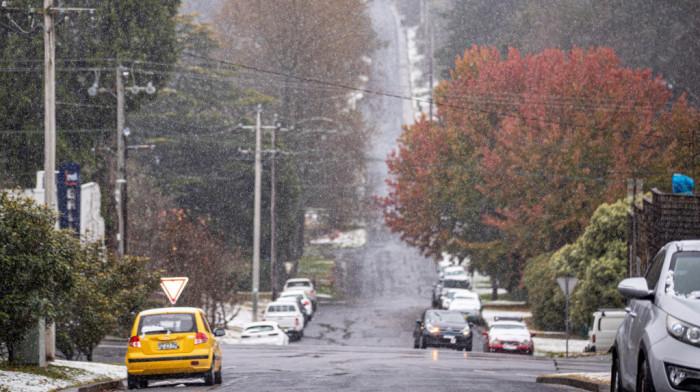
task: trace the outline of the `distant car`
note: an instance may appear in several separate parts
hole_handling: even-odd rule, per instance
[[[478,294],[466,289],[448,289],[447,294],[442,297],[442,302],[441,309],[447,309],[452,300],[456,298],[472,298],[480,300]]]
[[[305,316],[300,309],[296,302],[276,301],[268,304],[263,314],[263,321],[273,321],[277,322],[281,329],[287,333],[292,338],[298,340],[303,337],[305,325]]]
[[[618,292],[631,301],[626,310],[627,314],[617,332],[612,352],[611,391],[631,390],[642,391],[700,391],[700,240],[687,240],[667,243],[650,262],[645,277],[626,278],[618,284]]]
[[[521,353],[531,355],[534,353],[534,344],[532,340],[535,334],[529,331],[525,323],[520,318],[512,318],[496,317],[488,330],[481,332],[485,335],[484,352]]]
[[[294,289],[301,289],[305,291],[306,295],[311,301],[314,312],[317,307],[317,303],[316,294],[313,282],[307,278],[293,278],[287,280],[283,288],[283,291],[293,290]]]
[[[137,315],[132,328],[125,359],[127,371],[127,384],[129,389],[147,388],[149,379],[180,378],[204,378],[205,384],[210,385],[222,382],[222,357],[220,345],[217,337],[225,334],[223,329],[212,330],[202,309],[183,307],[170,307],[143,311]]]
[[[305,319],[307,323],[311,320],[313,312],[313,307],[309,301],[304,299],[303,291],[297,291],[295,292],[285,292],[284,291],[285,295],[280,295],[277,299],[277,301],[289,301],[296,302],[299,308],[304,315]],[[308,302],[308,306],[304,303],[304,302]]]
[[[584,351],[589,352],[607,353],[611,351],[617,330],[625,317],[626,313],[623,309],[599,309],[593,313],[588,333],[589,337],[589,341]]]
[[[437,347],[446,347],[461,350],[471,351],[473,338],[471,328],[464,318],[461,313],[447,310],[439,310],[429,309],[424,314],[423,318],[416,320],[413,334],[414,340],[414,348],[426,348],[430,346]]]
[[[454,298],[449,305],[448,310],[459,311],[469,323],[473,325],[476,324],[480,325],[483,324],[482,313],[482,304],[480,300],[478,297],[458,298]]]
[[[446,267],[442,270],[441,277],[445,279],[464,278],[469,278],[466,271],[463,266],[456,265]]]
[[[241,334],[241,344],[250,345],[288,345],[289,339],[285,332],[281,330],[277,322],[271,321],[264,321],[260,322],[255,322],[245,325]]]

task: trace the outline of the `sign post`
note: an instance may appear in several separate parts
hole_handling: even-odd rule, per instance
[[[174,306],[179,297],[182,292],[188,281],[188,277],[169,277],[165,278],[161,278],[161,285],[171,303],[171,306]]]
[[[569,335],[569,296],[577,282],[579,278],[567,277],[557,278],[558,283],[565,295],[566,301],[566,314],[565,318],[566,332],[566,356],[568,359]]]

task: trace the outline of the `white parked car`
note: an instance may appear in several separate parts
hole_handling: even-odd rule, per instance
[[[592,316],[592,320],[589,326],[589,341],[587,346],[584,351],[588,352],[607,353],[611,350],[617,330],[625,317],[626,313],[623,309],[598,309]]]
[[[463,266],[454,265],[443,268],[441,275],[442,278],[448,279],[452,279],[469,278],[466,271]]]
[[[296,289],[303,289],[307,296],[311,301],[314,309],[315,310],[317,306],[315,289],[313,283],[310,279],[306,278],[294,278],[286,280],[283,291],[286,291]]]
[[[305,324],[305,317],[299,308],[296,302],[288,301],[289,302],[280,301],[276,301],[267,305],[263,315],[263,321],[274,321],[278,323],[279,327],[291,337],[297,340],[301,339],[303,336]]]
[[[453,299],[450,303],[448,310],[453,310],[461,312],[470,324],[476,324],[481,325],[483,324],[482,311],[482,304],[478,296],[475,298],[461,298]]]
[[[535,334],[529,331],[525,323],[520,318],[500,317],[496,317],[488,330],[481,333],[485,335],[484,344],[484,352],[522,353],[529,355],[533,355],[534,351],[534,344],[532,340]]]
[[[281,330],[278,323],[273,321],[252,322],[245,326],[241,334],[241,344],[252,345],[287,345],[289,342],[289,338],[285,332]]]
[[[634,277],[625,279],[618,284],[618,292],[631,301],[626,309],[627,314],[617,332],[612,352],[611,391],[700,391],[700,240],[685,240],[667,243],[651,261],[644,277]]]
[[[452,300],[456,298],[479,298],[477,294],[467,289],[448,289],[446,295],[442,296],[442,303],[441,305],[442,309],[447,309]]]
[[[300,300],[304,307],[306,311],[308,322],[312,319],[314,311],[313,306],[311,301],[308,297],[303,289],[299,288],[300,289],[291,289],[283,292],[278,295],[278,300],[283,300],[286,298],[295,298]]]

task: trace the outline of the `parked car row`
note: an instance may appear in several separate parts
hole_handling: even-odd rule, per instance
[[[263,314],[262,321],[266,323],[264,328],[259,324],[246,326],[241,337],[241,343],[246,344],[287,344],[290,339],[299,340],[303,337],[306,324],[311,321],[316,308],[316,295],[312,280],[305,278],[288,279],[283,290],[275,301],[268,304]],[[278,330],[282,331],[289,338],[279,335]],[[246,333],[248,327],[252,329]]]

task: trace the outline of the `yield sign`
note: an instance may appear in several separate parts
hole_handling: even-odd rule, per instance
[[[169,278],[161,278],[161,286],[165,292],[170,301],[173,306],[178,299],[188,281],[188,277],[171,277]]]

